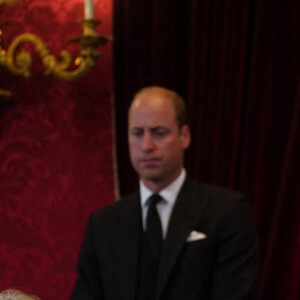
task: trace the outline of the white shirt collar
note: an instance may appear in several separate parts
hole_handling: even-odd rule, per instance
[[[173,205],[174,205],[175,202],[180,189],[181,188],[186,177],[186,172],[183,168],[179,176],[170,184],[165,188],[159,192],[159,194],[164,200]],[[147,206],[147,201],[149,197],[154,193],[146,187],[142,181],[141,179],[140,181],[140,189],[141,205],[143,206]]]

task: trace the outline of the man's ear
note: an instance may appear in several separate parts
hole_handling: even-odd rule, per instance
[[[181,140],[183,149],[187,149],[189,147],[191,140],[191,138],[190,129],[188,125],[183,125],[180,131]]]

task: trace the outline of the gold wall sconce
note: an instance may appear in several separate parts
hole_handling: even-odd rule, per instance
[[[74,61],[76,68],[75,70],[68,71],[68,68],[71,66],[72,58],[69,52],[64,50],[60,52],[61,60],[57,60],[50,52],[46,44],[37,36],[31,33],[25,33],[18,36],[11,43],[6,51],[2,46],[2,32],[0,29],[0,66],[6,67],[12,74],[26,77],[30,77],[30,70],[32,62],[32,58],[28,50],[22,49],[18,52],[16,51],[25,43],[32,43],[35,47],[35,51],[39,54],[45,69],[45,74],[50,75],[62,80],[68,81],[72,81],[77,79],[84,75],[95,64],[95,60],[100,56],[100,52],[97,49],[98,46],[107,44],[107,42],[112,40],[111,36],[100,35],[94,29],[102,22],[94,18],[94,13],[93,0],[84,0],[84,8],[85,14],[84,19],[79,21],[83,29],[83,34],[79,36],[71,38],[68,42],[80,44],[81,49],[80,54]],[[0,4],[12,4],[17,2],[20,0],[0,0]]]

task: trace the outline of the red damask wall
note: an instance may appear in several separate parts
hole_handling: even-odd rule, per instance
[[[31,45],[26,46],[33,55],[32,78],[26,79],[12,75],[4,68],[0,68],[0,88],[10,90],[14,96],[14,104],[0,104],[0,289],[15,288],[34,294],[45,300],[63,300],[68,299],[76,277],[76,262],[87,216],[94,210],[114,201],[114,178],[113,174],[111,101],[112,97],[112,44],[100,48],[102,55],[92,70],[82,78],[72,83],[65,82],[43,75],[43,67],[38,56]],[[3,32],[2,46],[7,49],[14,37],[25,32],[35,33],[46,42],[51,52],[58,58],[61,49],[70,51],[74,58],[79,49],[76,45],[67,45],[68,38],[81,34],[81,28],[77,22],[83,15],[83,0],[21,0],[14,5],[0,5],[0,28]],[[112,0],[95,0],[95,16],[103,21],[96,31],[106,34],[111,34]]]

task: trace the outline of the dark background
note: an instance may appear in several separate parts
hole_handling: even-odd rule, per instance
[[[300,222],[299,218],[300,206],[299,144],[300,122],[300,35],[300,2],[296,0],[279,1],[269,0],[192,0],[188,1],[174,0],[139,1],[135,0],[122,1],[114,0],[114,86],[120,192],[124,195],[137,188],[137,179],[129,163],[127,145],[127,110],[134,93],[143,86],[160,85],[175,90],[185,98],[189,109],[192,132],[192,144],[186,155],[186,168],[191,175],[199,180],[240,190],[250,196],[260,242],[262,267],[259,300],[298,300],[300,296],[299,284],[300,280]]]

